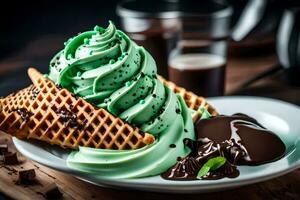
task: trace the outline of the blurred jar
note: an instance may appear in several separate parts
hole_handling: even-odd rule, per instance
[[[225,73],[227,58],[228,41],[230,34],[230,24],[232,12],[232,8],[226,3],[222,1],[212,0],[199,1],[204,5],[190,8],[186,7],[185,11],[191,15],[181,17],[182,30],[176,48],[174,48],[170,54],[168,63],[169,65],[169,79],[179,85],[199,95],[208,97],[211,96],[219,96],[224,95]]]
[[[117,7],[117,13],[120,17],[122,29],[138,44],[142,46],[151,53],[157,63],[158,73],[168,78],[168,58],[169,50],[174,47],[178,33],[180,29],[180,24],[178,19],[179,15],[178,8],[179,5],[177,1],[149,1],[131,0],[121,2]]]

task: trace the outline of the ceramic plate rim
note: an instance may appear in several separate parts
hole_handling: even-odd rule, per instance
[[[98,185],[104,185],[112,187],[121,187],[132,188],[142,190],[165,192],[174,192],[178,193],[187,192],[191,193],[198,192],[207,192],[221,190],[250,184],[260,182],[280,176],[288,173],[300,167],[300,158],[286,169],[280,170],[276,169],[271,173],[264,174],[253,177],[249,176],[238,179],[223,179],[216,181],[205,181],[205,185],[203,181],[168,181],[159,179],[155,182],[147,181],[157,177],[134,179],[123,179],[117,180],[100,178],[102,177],[89,176],[78,171],[68,168],[64,163],[49,163],[46,158],[40,157],[39,155],[35,154],[27,148],[30,147],[42,149],[34,144],[14,138],[12,139],[17,149],[25,156],[41,164],[60,171],[68,173],[88,182]],[[252,101],[270,103],[279,105],[282,107],[286,106],[291,108],[300,116],[300,107],[280,100],[261,97],[247,96],[227,96],[223,97],[208,98],[208,102],[214,105],[214,102],[221,101]],[[293,151],[287,154],[286,157],[292,155]],[[298,150],[300,151],[296,146],[294,151]],[[48,152],[48,153],[54,157],[54,155]],[[44,148],[43,151],[47,151]],[[63,159],[59,158],[63,162]]]

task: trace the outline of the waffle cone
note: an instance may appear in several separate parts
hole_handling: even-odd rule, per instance
[[[167,81],[167,80],[160,76],[158,76],[159,80],[162,82],[175,93],[181,95],[185,101],[188,107],[193,110],[198,111],[199,107],[203,107],[213,116],[219,115],[215,108],[208,103],[207,102],[204,97],[198,96],[192,92],[186,90],[185,88],[177,86],[177,85],[170,81]],[[201,112],[200,115],[199,117],[201,117]],[[200,113],[198,112],[197,112],[198,114]]]
[[[76,149],[80,146],[96,148],[121,150],[126,149],[136,149],[152,143],[156,140],[151,134],[145,133],[139,129],[131,126],[120,119],[114,116],[104,109],[95,107],[81,98],[76,97],[67,90],[56,86],[52,81],[46,78],[35,69],[31,68],[27,71],[33,84],[28,87],[10,95],[0,100],[0,130],[21,139],[34,139],[47,142],[53,144],[66,148]],[[211,115],[216,116],[217,112],[212,106],[207,103],[205,99],[190,92],[159,76],[159,79],[174,92],[181,95],[190,109],[197,110],[201,107],[205,107]]]
[[[65,89],[59,88],[50,80],[46,78],[36,70],[32,68],[27,71],[33,83],[34,84],[5,98],[0,100],[0,130],[21,139],[35,139],[57,145],[66,148],[76,149],[80,146],[107,149],[115,149],[119,150],[128,149],[136,149],[152,143],[156,140],[151,134],[142,132],[139,128],[133,127],[101,108],[96,108],[92,105],[81,98],[77,98]]]

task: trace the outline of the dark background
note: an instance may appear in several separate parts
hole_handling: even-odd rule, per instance
[[[20,1],[11,0],[6,2],[2,9],[5,12],[0,12],[1,32],[0,31],[1,39],[0,43],[1,45],[1,57],[18,50],[35,39],[40,38],[46,35],[61,35],[67,37],[71,36],[79,31],[91,29],[96,24],[103,26],[106,26],[108,20],[112,20],[116,22],[117,18],[115,12],[115,8],[118,1],[117,0],[93,1],[70,1],[48,0],[44,0],[36,1],[32,0]]]
[[[65,40],[81,31],[92,29],[95,25],[106,26],[109,20],[113,20],[118,25],[117,17],[115,13],[115,8],[118,0],[92,1],[70,1],[48,0],[42,0],[36,1],[32,0],[20,1],[10,0],[5,2],[5,5],[1,5],[0,20],[1,27],[0,32],[0,96],[5,95],[15,90],[23,87],[31,82],[25,76],[26,70],[28,66],[35,66],[45,72],[47,72],[49,61],[58,50],[63,48],[63,43]],[[9,199],[0,193],[0,200]],[[11,68],[7,74],[6,67]],[[25,66],[23,61],[27,61]]]
[[[118,27],[118,19],[116,13],[116,6],[119,1],[115,0],[95,1],[70,1],[48,0],[39,0],[41,1],[30,0],[22,1],[8,0],[2,8],[0,14],[0,24],[1,24],[0,39],[0,96],[4,96],[31,83],[25,74],[28,67],[32,66],[36,67],[44,73],[48,71],[49,61],[63,46],[64,41],[82,31],[90,30],[96,25],[107,27],[109,20],[113,20]]]

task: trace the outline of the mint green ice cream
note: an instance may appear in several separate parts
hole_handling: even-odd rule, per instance
[[[102,177],[113,178],[130,178],[157,175],[165,171],[176,163],[177,158],[186,156],[190,151],[183,143],[184,138],[195,139],[194,127],[191,117],[191,112],[187,107],[183,99],[175,94],[158,80],[156,76],[157,71],[155,61],[147,51],[130,40],[126,34],[119,30],[110,22],[107,29],[96,26],[93,31],[84,32],[68,40],[64,49],[55,56],[50,63],[50,71],[49,78],[71,92],[83,98],[87,101],[105,109],[131,124],[157,137],[155,143],[136,150],[111,150],[80,147],[79,151],[75,151],[70,154],[67,161],[69,167],[90,173],[94,173]]]

